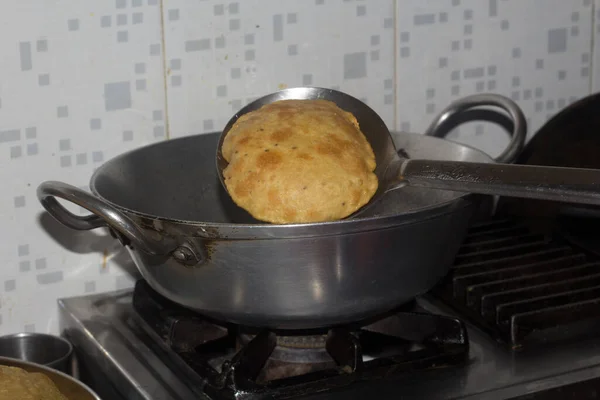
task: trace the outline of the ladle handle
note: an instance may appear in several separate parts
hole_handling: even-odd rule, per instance
[[[411,186],[423,187],[473,193],[574,203],[600,205],[600,170],[588,169],[522,165],[428,160],[410,159],[404,161],[400,169],[400,178],[405,181]]]

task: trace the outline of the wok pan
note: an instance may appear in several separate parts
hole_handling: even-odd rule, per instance
[[[64,373],[43,365],[18,359],[0,356],[0,365],[4,366],[15,367],[23,369],[30,373],[41,373],[49,377],[64,396],[69,400],[101,400],[91,389],[81,382]]]
[[[322,223],[278,225],[256,222],[233,203],[220,184],[215,166],[215,154],[219,133],[186,137],[154,144],[117,156],[97,169],[90,181],[91,194],[61,182],[44,182],[38,188],[38,197],[42,204],[58,221],[74,229],[83,230],[106,226],[126,246],[142,275],[157,292],[175,302],[213,318],[246,326],[291,329],[320,328],[367,318],[390,310],[429,290],[447,271],[465,234],[470,221],[485,196],[410,187],[390,192],[358,218]],[[392,133],[396,147],[415,157],[445,160],[494,162],[487,154],[473,148],[446,140],[417,134]],[[56,197],[72,202],[91,211],[91,215],[84,217],[71,214],[57,202]],[[523,116],[517,105],[498,95],[496,107],[512,109],[511,115]],[[450,105],[451,113],[457,113],[476,106],[471,98]],[[514,124],[516,133],[511,146],[522,146],[525,130],[519,119]],[[356,116],[361,126],[384,122],[373,112],[367,117]]]
[[[600,169],[600,115],[598,111],[600,104],[600,92],[585,97],[569,105],[555,115],[539,129],[514,161],[518,164]],[[600,207],[593,205],[574,204],[531,199],[520,201],[510,198],[503,198],[498,207],[503,213],[541,217],[584,220],[588,218],[596,219],[600,218]]]

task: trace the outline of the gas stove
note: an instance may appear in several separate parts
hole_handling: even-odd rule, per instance
[[[62,330],[77,349],[80,377],[106,399],[150,400],[225,399],[340,399],[375,397],[381,399],[575,399],[595,398],[600,377],[600,257],[562,235],[513,220],[494,220],[471,228],[448,276],[429,293],[385,315],[347,325],[312,331],[278,331],[248,328],[211,320],[170,302],[155,292],[142,279],[130,290],[60,300]]]

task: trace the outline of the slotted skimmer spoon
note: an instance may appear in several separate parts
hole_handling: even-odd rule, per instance
[[[388,129],[382,120],[371,108],[361,101],[347,94],[335,90],[312,87],[298,87],[282,90],[262,97],[250,103],[233,116],[222,132],[217,148],[216,158],[218,174],[223,186],[227,191],[224,181],[223,172],[228,163],[222,156],[221,149],[225,136],[240,116],[257,109],[266,104],[289,99],[321,99],[333,101],[341,108],[354,114],[362,131],[371,145],[375,154],[377,165],[375,172],[379,182],[378,190],[368,204],[347,218],[356,217],[369,207],[381,199],[386,192],[408,186],[482,194],[556,201],[584,204],[600,205],[600,170],[590,169],[471,162],[412,159],[405,152],[397,150]],[[512,101],[499,95],[478,94],[466,97],[453,103],[454,109],[469,108],[476,106],[498,106],[510,114],[515,124],[525,125],[524,116]]]

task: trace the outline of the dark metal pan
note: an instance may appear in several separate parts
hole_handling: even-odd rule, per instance
[[[573,103],[554,116],[538,130],[515,160],[515,164],[600,169],[600,94],[595,94],[583,98]],[[600,218],[600,207],[593,205],[586,205],[538,200],[520,200],[508,198],[502,198],[498,204],[498,211],[507,214],[547,217]]]

